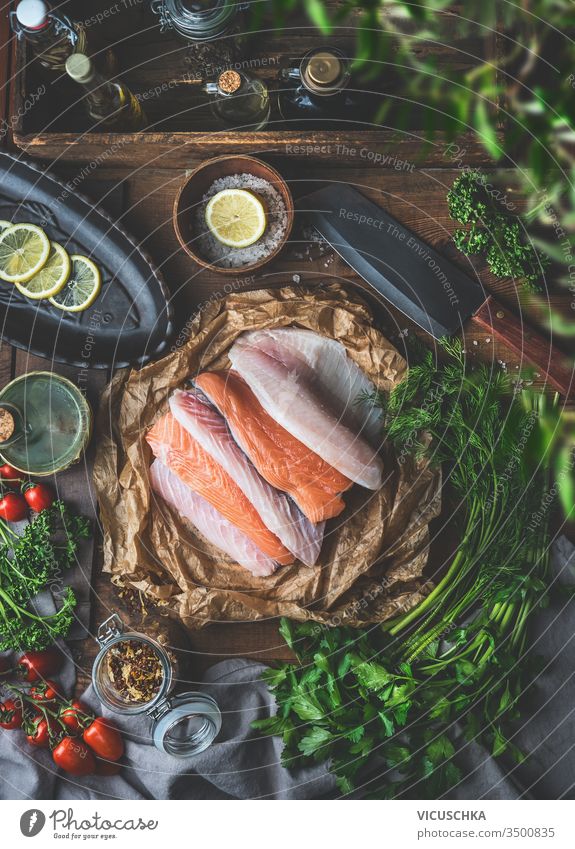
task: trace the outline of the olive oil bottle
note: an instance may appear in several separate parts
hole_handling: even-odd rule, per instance
[[[66,71],[69,77],[85,90],[83,101],[89,117],[99,128],[136,131],[146,126],[146,116],[138,99],[122,81],[113,81],[97,71],[91,59],[82,53],[75,53],[66,60]]]

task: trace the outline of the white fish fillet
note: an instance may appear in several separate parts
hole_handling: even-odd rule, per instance
[[[280,345],[322,377],[321,382],[342,422],[357,434],[377,447],[381,444],[383,423],[381,410],[363,396],[374,396],[375,385],[348,355],[344,346],[338,341],[324,337],[312,331],[293,327],[248,332],[241,336],[238,345],[245,343],[260,347],[265,346],[267,340]]]
[[[266,411],[281,425],[310,449],[348,478],[369,489],[376,490],[381,487],[383,476],[383,464],[375,448],[358,433],[357,424],[350,424],[355,407],[350,398],[351,387],[357,388],[361,383],[346,363],[349,358],[342,359],[340,345],[309,331],[287,328],[278,330],[253,331],[242,335],[230,349],[229,358],[233,367],[248,384]],[[338,374],[342,374],[341,387],[338,383]]]
[[[176,474],[172,472],[157,459],[150,468],[150,479],[153,490],[165,501],[191,522],[209,542],[220,549],[255,576],[269,576],[278,568],[278,564],[270,557],[261,551],[248,536],[230,522],[214,507],[200,495],[191,490]]]
[[[175,418],[236,483],[255,508],[265,525],[276,535],[286,548],[306,565],[313,566],[319,555],[323,539],[325,523],[313,524],[285,494],[280,492],[265,481],[234,440],[224,419],[202,394],[197,391],[176,391],[169,400],[170,410]]]

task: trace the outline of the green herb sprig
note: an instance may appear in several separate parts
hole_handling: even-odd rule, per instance
[[[55,614],[44,616],[35,612],[31,604],[34,597],[53,582],[62,578],[63,572],[74,564],[80,542],[90,536],[90,525],[88,520],[73,513],[63,502],[57,501],[49,508],[38,514],[26,527],[22,535],[17,535],[4,521],[0,525],[0,650],[43,649],[54,643],[57,638],[68,634],[73,618],[73,610],[76,602],[74,594],[70,587],[63,589],[59,596],[60,606]]]
[[[469,370],[460,343],[445,342],[448,362],[439,367],[429,352],[385,402],[385,428],[398,453],[413,443],[414,453],[442,466],[460,514],[460,545],[444,577],[418,606],[382,626],[365,631],[282,621],[281,632],[299,660],[271,670],[264,675],[277,701],[277,716],[254,724],[262,733],[281,734],[284,744],[283,761],[286,766],[328,759],[342,794],[363,785],[373,797],[437,798],[460,780],[451,731],[457,720],[468,740],[482,738],[496,757],[508,753],[519,761],[523,757],[509,733],[509,721],[519,715],[519,699],[531,677],[524,656],[531,611],[546,603],[548,560],[547,521],[531,521],[546,492],[546,470],[527,467],[528,445],[537,433],[539,397],[511,395],[508,378],[502,373],[491,374],[485,366]]]
[[[535,283],[541,277],[542,271],[549,263],[548,257],[528,242],[518,217],[503,213],[488,192],[486,178],[479,170],[466,170],[456,179],[447,195],[450,217],[467,228],[457,229],[452,238],[458,249],[466,255],[483,254],[491,272],[498,277],[510,277],[523,283],[533,291],[540,291],[541,287]]]

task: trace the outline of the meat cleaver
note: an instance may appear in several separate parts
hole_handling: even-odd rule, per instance
[[[542,336],[522,323],[508,308],[501,305],[479,285],[454,264],[420,239],[385,211],[354,188],[347,185],[333,183],[301,198],[300,205],[318,232],[351,267],[374,289],[401,312],[437,339],[453,335],[462,329],[464,321],[472,317],[473,322],[488,333],[502,341],[522,359],[527,359],[550,384],[567,397],[571,394],[574,376],[573,365]]]

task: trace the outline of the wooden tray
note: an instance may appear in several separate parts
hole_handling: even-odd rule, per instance
[[[185,167],[192,156],[235,152],[248,153],[271,153],[329,160],[335,166],[349,161],[349,150],[360,163],[407,169],[413,161],[446,166],[445,145],[439,136],[430,146],[424,143],[426,120],[425,112],[397,97],[402,82],[394,79],[392,65],[383,65],[383,78],[361,84],[373,94],[374,112],[386,97],[395,102],[383,126],[377,128],[337,121],[337,128],[308,131],[304,122],[296,129],[282,122],[275,101],[279,69],[325,41],[307,19],[289,18],[284,29],[276,30],[270,21],[262,26],[257,36],[246,36],[243,52],[244,67],[267,81],[272,94],[272,116],[266,130],[258,132],[220,131],[214,126],[205,95],[188,81],[197,75],[197,49],[173,33],[161,33],[158,21],[146,2],[115,5],[121,10],[86,28],[89,40],[115,46],[120,75],[140,98],[149,120],[149,128],[141,133],[90,132],[77,98],[79,89],[63,75],[60,79],[38,67],[24,44],[13,39],[13,63],[16,73],[10,96],[14,143],[34,156],[50,159],[82,160],[137,166],[152,163],[159,167]],[[474,55],[485,59],[485,41],[457,38],[457,19],[447,16],[445,24],[453,30],[449,47],[433,44],[420,44],[416,49],[422,54],[438,53],[440,65],[464,72],[475,64]],[[471,133],[459,141],[468,163],[488,161],[484,151]],[[353,56],[356,33],[353,27],[339,28],[331,42]],[[86,3],[72,2],[66,4],[66,12],[76,20],[86,20]],[[90,4],[90,19],[94,20],[100,10],[110,10],[109,0],[97,0]],[[409,115],[407,128],[399,132],[393,128],[398,120],[398,108]],[[491,57],[498,50],[495,37],[486,46]],[[45,87],[45,91],[33,104],[34,95]]]

